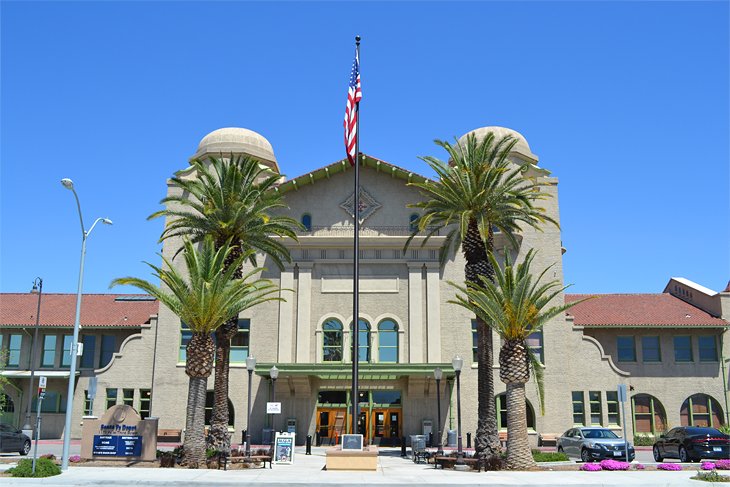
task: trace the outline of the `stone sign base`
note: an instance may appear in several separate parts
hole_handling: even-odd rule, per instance
[[[372,471],[377,470],[378,460],[378,450],[376,446],[370,446],[364,447],[362,451],[356,450],[344,450],[344,452],[339,445],[337,447],[326,449],[326,470],[349,470]]]

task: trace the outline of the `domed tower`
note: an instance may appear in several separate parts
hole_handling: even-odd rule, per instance
[[[273,172],[280,173],[278,164],[272,146],[268,140],[258,133],[245,128],[229,127],[215,130],[204,137],[200,142],[197,150],[191,159],[203,159],[207,156],[218,157],[225,157],[231,154],[236,155],[247,154],[258,159]]]
[[[538,156],[532,153],[528,143],[524,136],[518,132],[508,128],[497,126],[488,126],[472,130],[458,139],[459,143],[465,142],[466,138],[469,134],[474,134],[478,140],[483,139],[488,132],[493,132],[497,141],[504,137],[510,135],[516,139],[517,141],[512,150],[511,155],[515,156],[522,162],[537,165],[538,161]]]

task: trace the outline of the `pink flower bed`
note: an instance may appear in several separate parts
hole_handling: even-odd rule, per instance
[[[726,459],[722,459],[724,460],[718,460],[715,464],[716,468],[722,470],[730,470],[730,460]]]
[[[630,468],[630,464],[626,462],[623,462],[610,459],[600,461],[600,465],[603,470],[615,471],[616,470],[627,470]]]
[[[585,471],[601,471],[602,469],[601,465],[600,464],[590,463],[585,463],[581,465],[580,470]]]
[[[663,464],[658,464],[657,467],[659,470],[674,471],[680,471],[682,470],[682,466],[678,464],[672,463],[661,463]]]
[[[73,455],[69,457],[69,462],[74,463],[76,463],[81,462],[81,458],[80,455]]]
[[[704,470],[713,470],[716,468],[716,464],[711,462],[702,462],[701,465],[701,469]]]
[[[642,464],[638,463],[633,467],[637,470],[644,470],[645,468],[646,467]]]

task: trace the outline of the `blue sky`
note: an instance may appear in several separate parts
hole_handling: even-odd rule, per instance
[[[272,142],[283,173],[293,177],[343,158],[342,118],[355,34],[362,35],[361,151],[427,175],[421,155],[443,156],[431,141],[452,138],[478,127],[500,124],[522,132],[543,166],[559,179],[565,278],[575,292],[661,292],[670,276],[682,276],[719,291],[729,280],[729,75],[728,2],[400,2],[268,2],[4,2],[0,5],[1,49],[0,122],[0,292],[28,292],[36,275],[44,278],[44,292],[76,292],[81,233],[73,197],[58,181],[65,176],[75,181],[88,227],[95,217],[111,217],[114,227],[97,227],[88,240],[84,292],[106,292],[112,278],[128,275],[150,277],[143,259],[157,264],[162,221],[146,221],[166,192],[166,177],[186,166],[200,139],[215,128],[238,125],[260,132]]]

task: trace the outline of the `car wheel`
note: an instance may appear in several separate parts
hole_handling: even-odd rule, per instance
[[[690,459],[688,454],[686,450],[683,446],[680,446],[679,451],[679,458],[682,463],[686,463],[690,462]]]
[[[29,451],[30,453],[31,446],[31,442],[28,440],[26,440],[23,445],[22,449],[19,451],[20,455],[24,455],[22,456],[28,455]]]
[[[659,450],[658,446],[654,446],[653,449],[653,455],[655,462],[662,462],[663,460],[663,458],[660,453]]]
[[[591,462],[591,458],[589,453],[587,449],[585,449],[585,448],[581,450],[581,460],[584,462]]]

